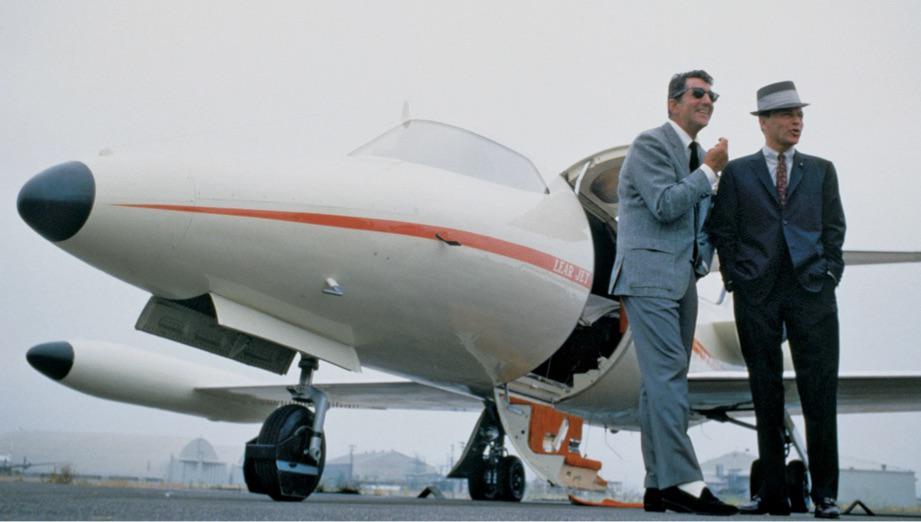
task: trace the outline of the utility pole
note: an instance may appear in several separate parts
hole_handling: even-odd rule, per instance
[[[348,483],[351,485],[354,481],[354,451],[356,446],[353,444],[349,444],[349,470]]]

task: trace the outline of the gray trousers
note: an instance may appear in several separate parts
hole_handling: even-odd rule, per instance
[[[702,480],[702,474],[688,433],[689,411],[687,376],[696,322],[698,304],[695,278],[692,273],[686,294],[679,300],[658,297],[624,296],[624,304],[626,308],[641,374],[639,413],[641,429],[641,442],[646,472],[645,487],[663,489],[679,484]]]

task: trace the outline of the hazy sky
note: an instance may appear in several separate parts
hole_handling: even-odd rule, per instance
[[[90,157],[105,148],[196,147],[211,154],[232,149],[279,155],[293,148],[339,157],[399,122],[406,100],[412,115],[466,127],[526,154],[550,177],[598,150],[629,142],[638,132],[664,122],[666,85],[673,72],[705,67],[716,79],[714,89],[722,94],[710,126],[699,136],[706,147],[725,135],[732,158],[755,151],[763,141],[753,116],[756,89],[770,82],[793,79],[808,106],[800,150],[830,158],[837,165],[848,225],[846,248],[921,250],[918,117],[921,113],[920,2],[910,1],[864,2],[747,2],[411,1],[261,2],[0,0],[0,332],[0,430],[116,431],[204,436],[215,443],[241,444],[258,431],[258,425],[230,425],[104,401],[66,389],[32,370],[25,361],[25,350],[39,342],[78,338],[114,341],[239,371],[271,382],[279,379],[132,329],[148,295],[73,258],[38,236],[20,220],[14,204],[20,186],[41,169],[64,161]],[[921,370],[921,328],[916,301],[921,295],[921,265],[847,268],[839,293],[843,370]],[[444,465],[452,443],[467,439],[476,414],[332,411],[327,420],[329,454],[392,448]],[[845,464],[868,466],[880,462],[921,472],[921,453],[905,433],[921,433],[921,414],[842,416],[839,436]],[[637,436],[588,430],[584,445],[591,457],[604,460],[603,476],[639,487],[643,476]],[[701,461],[732,450],[755,449],[754,433],[711,423],[691,430]],[[323,364],[318,381],[384,378],[370,371],[356,377]]]

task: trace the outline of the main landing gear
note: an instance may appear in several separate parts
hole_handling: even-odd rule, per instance
[[[299,384],[288,388],[294,402],[276,409],[265,421],[258,436],[247,443],[243,467],[245,481],[250,492],[265,494],[277,501],[302,501],[316,489],[324,470],[326,449],[323,426],[329,405],[324,393],[312,386],[312,374],[318,367],[317,359],[302,357],[299,366],[301,370]],[[307,408],[313,405],[313,411]]]
[[[785,480],[792,513],[808,513],[811,505],[809,476],[808,471],[808,460],[803,442],[788,410],[784,410],[784,430],[787,455],[793,447],[800,458],[792,460],[786,464]],[[763,480],[763,476],[760,460],[756,460],[751,463],[749,485],[752,498],[759,493]],[[710,412],[700,412],[708,418],[722,422],[728,422],[756,430],[756,426],[729,417],[725,411],[712,411]]]
[[[466,446],[465,452],[449,474],[448,478],[467,478],[469,495],[474,500],[505,501],[520,502],[524,496],[526,485],[525,469],[519,458],[508,454],[504,446],[505,432],[501,424],[495,405],[488,405],[481,416]]]
[[[505,455],[500,457],[496,456],[483,461],[480,466],[472,475],[468,476],[468,489],[472,500],[500,500],[516,502],[520,502],[524,496],[526,484],[525,470],[521,461],[517,456]]]
[[[794,459],[787,463],[785,469],[785,480],[792,513],[808,513],[811,502],[807,458],[801,438],[789,412],[785,409],[784,427],[786,446],[786,453],[789,454],[792,445],[801,459]],[[754,496],[760,489],[762,481],[762,473],[760,459],[752,462],[750,474],[750,490]]]

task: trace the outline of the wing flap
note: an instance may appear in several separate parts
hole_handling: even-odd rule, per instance
[[[848,373],[839,375],[838,392],[838,413],[864,413],[921,411],[921,373],[892,372],[888,373]],[[710,372],[689,375],[689,397],[691,409],[698,412],[707,410],[750,411],[752,406],[747,372]],[[791,412],[798,413],[801,409],[793,372],[784,372],[785,401]]]
[[[398,409],[440,411],[480,411],[483,407],[483,399],[414,382],[383,382],[381,383],[344,383],[314,384],[327,394],[331,407],[338,408],[367,409]],[[292,401],[287,385],[265,385],[261,386],[211,387],[196,388],[196,391],[219,398],[231,399],[237,401],[251,401],[283,403]]]

